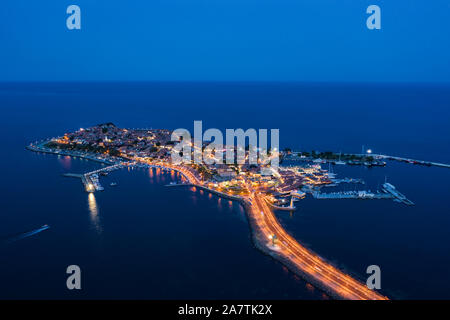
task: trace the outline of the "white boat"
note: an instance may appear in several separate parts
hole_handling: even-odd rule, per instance
[[[339,154],[339,160],[335,162],[335,164],[340,165],[344,165],[347,163],[343,161],[341,161],[341,151]]]

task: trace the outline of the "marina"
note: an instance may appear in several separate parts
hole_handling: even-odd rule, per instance
[[[370,199],[391,199],[394,197],[387,193],[379,192],[375,193],[368,191],[348,191],[342,192],[322,193],[317,191],[312,193],[313,197],[316,199],[365,199],[363,200]]]
[[[121,169],[121,168],[128,167],[128,163],[123,163],[119,164],[116,164],[106,167],[90,172],[83,174],[66,173],[62,176],[77,178],[81,179],[87,193],[88,192],[103,191],[104,187],[100,183],[99,179],[99,175],[104,175],[110,172]],[[115,186],[118,184],[113,182],[109,186]]]
[[[186,181],[193,186],[192,190],[201,189],[244,204],[249,220],[255,219],[256,223],[252,223],[256,233],[261,233],[264,238],[258,239],[258,247],[266,253],[264,237],[271,240],[268,253],[272,255],[276,251],[278,260],[295,273],[303,277],[336,298],[353,299],[386,299],[386,297],[367,290],[363,284],[342,272],[313,252],[307,252],[305,257],[306,249],[298,242],[290,237],[280,225],[274,214],[274,210],[295,212],[294,202],[305,198],[308,192],[316,199],[359,199],[366,200],[389,199],[409,205],[414,205],[390,183],[385,183],[381,191],[374,192],[362,190],[322,193],[321,188],[326,186],[333,187],[342,184],[366,184],[362,179],[344,178],[340,179],[332,170],[331,164],[344,164],[345,155],[339,154],[339,163],[329,162],[329,170],[322,169],[323,161],[319,158],[308,164],[297,166],[279,167],[277,172],[269,176],[263,176],[257,171],[247,166],[243,172],[238,172],[244,168],[237,168],[238,173],[229,168],[225,170],[212,164],[185,163],[175,164],[171,162],[170,154],[171,146],[166,144],[159,152],[162,156],[157,156],[158,149],[151,146],[145,154],[137,148],[129,149],[122,146],[129,138],[127,129],[121,129],[110,123],[77,131],[38,145],[37,150],[43,149],[50,153],[61,154],[61,148],[66,155],[95,158],[111,165],[83,174],[68,173],[64,176],[80,178],[90,196],[93,200],[93,192],[105,190],[100,181],[100,176],[106,176],[111,172],[125,167],[132,168],[156,168],[157,172],[178,172],[182,178],[182,183],[173,181],[166,186],[187,185]],[[144,139],[138,134],[144,134],[147,140],[153,140],[153,132],[133,132],[137,140]],[[107,130],[115,131],[115,146],[104,150],[104,143],[112,143],[112,133],[105,134]],[[89,144],[93,141],[102,141],[102,149],[96,149]],[[369,158],[362,158],[370,167],[381,160],[374,161]],[[161,131],[160,139],[165,142],[168,132]],[[311,272],[311,268],[318,269],[322,270],[327,269],[326,273]],[[100,150],[98,157],[85,150]],[[86,145],[91,147],[79,147],[78,143]],[[94,136],[101,136],[104,138],[95,140]],[[30,150],[34,150],[35,146],[30,144]]]
[[[382,188],[382,192],[374,192],[362,190],[363,191],[347,191],[327,193],[322,193],[319,191],[312,191],[311,193],[315,199],[360,199],[364,200],[377,199],[391,199],[397,202],[400,202],[406,205],[415,205],[412,201],[408,199],[395,188],[396,187],[389,183],[384,183]]]

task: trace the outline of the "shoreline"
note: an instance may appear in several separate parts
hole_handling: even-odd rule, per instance
[[[317,289],[328,295],[330,297],[337,300],[343,300],[343,298],[327,288],[310,276],[294,266],[290,261],[265,245],[266,239],[260,230],[257,230],[257,222],[250,214],[250,204],[244,199],[238,196],[229,195],[206,187],[192,184],[194,186],[216,195],[220,197],[239,202],[243,207],[247,220],[252,242],[255,248],[265,255],[284,266],[293,274],[299,276],[304,281],[311,284]]]
[[[197,187],[220,197],[239,202],[244,208],[248,223],[251,235],[252,243],[259,251],[285,266],[292,273],[300,277],[306,282],[311,284],[316,288],[334,299],[349,299],[345,295],[340,294],[329,286],[325,285],[322,281],[306,272],[290,260],[287,256],[282,254],[271,248],[267,244],[267,239],[264,234],[255,217],[251,214],[252,210],[252,203],[247,199],[241,196],[232,195],[215,190],[199,184],[178,168],[159,163],[160,164],[146,164],[150,167],[158,167],[179,172],[186,180],[190,182],[190,186]],[[26,149],[35,152],[41,152],[51,154],[77,157],[106,164],[115,164],[116,161],[104,159],[99,159],[90,154],[83,154],[67,151],[63,151],[42,147],[42,143],[36,146],[31,145],[26,147]],[[323,258],[318,256],[323,262],[338,270],[339,269]],[[371,291],[382,300],[388,298],[375,291]],[[345,273],[345,275],[362,285],[359,280]],[[315,253],[305,247],[304,249],[315,255]],[[273,213],[274,220],[279,224],[278,220]],[[300,243],[295,239],[296,242],[302,247]]]
[[[44,147],[42,147],[42,143],[39,145],[35,146],[29,145],[25,147],[25,149],[31,151],[39,153],[53,154],[58,155],[64,156],[77,157],[100,163],[108,165],[112,165],[116,163],[116,161],[109,160],[103,159],[99,159],[94,156],[96,154],[92,154],[84,155],[69,151],[63,150],[59,150],[51,149]]]

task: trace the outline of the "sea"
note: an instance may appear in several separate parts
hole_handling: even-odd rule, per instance
[[[30,152],[24,148],[31,142],[62,135],[67,132],[107,122],[126,128],[192,129],[194,121],[201,121],[204,129],[280,129],[280,148],[357,153],[370,148],[375,153],[446,163],[450,163],[450,87],[442,84],[354,83],[260,83],[95,82],[28,83],[0,83],[0,164],[2,170],[0,188],[0,299],[294,299],[315,300],[330,299],[326,294],[287,270],[283,265],[254,247],[244,208],[239,204],[186,186],[166,187],[169,183],[181,179],[177,175],[144,168],[122,169],[100,178],[105,191],[91,194],[85,192],[79,179],[63,177],[63,173],[82,173],[101,168],[102,164],[78,158]],[[361,178],[365,185],[350,184],[321,190],[327,192],[338,190],[376,190],[387,180],[416,205],[409,206],[389,200],[317,200],[309,196],[295,203],[297,211],[275,213],[285,229],[301,243],[338,267],[364,282],[368,277],[367,266],[378,265],[381,272],[381,292],[393,299],[450,299],[450,188],[450,169],[387,161],[387,167],[322,166],[335,172],[338,178]],[[69,290],[66,285],[69,265],[78,265],[81,271],[81,290]]]

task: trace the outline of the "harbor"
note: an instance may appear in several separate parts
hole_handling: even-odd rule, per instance
[[[316,199],[322,200],[325,199],[360,199],[364,200],[379,199],[391,199],[397,202],[400,202],[406,205],[415,205],[412,201],[408,199],[395,188],[396,187],[389,183],[384,183],[383,186],[382,191],[373,192],[364,190],[360,191],[347,191],[326,193],[322,193],[318,190],[311,192],[312,196]]]
[[[331,161],[329,170],[322,169],[320,162],[301,166],[281,167],[274,175],[262,176],[260,172],[249,167],[243,172],[236,172],[229,168],[225,172],[222,168],[211,165],[193,163],[183,164],[172,164],[169,152],[164,153],[164,157],[153,154],[159,150],[149,148],[149,153],[143,153],[138,149],[131,149],[126,154],[124,147],[106,149],[103,143],[112,143],[111,136],[98,139],[102,142],[101,150],[90,145],[79,151],[78,142],[87,145],[93,139],[93,135],[85,131],[103,135],[110,129],[116,131],[115,143],[121,145],[127,138],[127,132],[112,125],[101,125],[87,129],[83,129],[71,134],[52,140],[51,144],[39,145],[49,153],[55,145],[55,154],[60,154],[62,148],[65,153],[93,157],[87,150],[100,150],[97,160],[109,161],[112,165],[82,174],[69,173],[64,176],[80,178],[87,192],[93,197],[93,192],[104,190],[99,177],[124,167],[153,168],[163,171],[180,173],[183,179],[193,186],[192,190],[201,189],[244,204],[250,222],[253,218],[256,224],[252,224],[256,232],[263,234],[257,247],[264,247],[264,251],[273,256],[276,252],[277,259],[296,274],[300,275],[335,298],[354,299],[386,299],[386,297],[367,290],[362,283],[344,273],[313,252],[308,250],[288,235],[278,222],[273,210],[292,211],[297,210],[293,202],[305,198],[308,192],[316,199],[389,199],[409,205],[413,204],[392,185],[386,182],[382,190],[375,193],[365,190],[341,192],[321,193],[321,188],[325,186],[336,186],[340,184],[365,184],[362,179],[345,178],[339,179],[331,169]],[[172,181],[169,186],[181,185],[179,182]],[[145,132],[147,138],[152,139],[150,132]],[[344,163],[339,153],[339,165]],[[165,139],[168,133],[165,131],[161,139]],[[85,136],[91,140],[80,139]]]
[[[82,174],[66,173],[62,176],[76,178],[80,178],[85,188],[85,191],[91,193],[97,191],[103,191],[104,187],[100,183],[99,179],[99,175],[106,175],[111,172],[125,167],[129,167],[127,163],[120,163],[122,164],[117,164],[106,167],[90,172]],[[113,183],[110,185],[114,186],[117,184]]]
[[[86,192],[90,193],[98,191],[104,191],[104,187],[100,183],[99,175],[106,175],[111,172],[126,167],[156,168],[165,171],[176,170],[170,169],[163,165],[143,163],[132,161],[126,161],[115,159],[104,158],[84,152],[56,150],[44,147],[42,142],[41,144],[28,146],[27,149],[37,152],[41,152],[82,158],[111,165],[100,169],[82,174],[66,173],[62,176],[81,179]],[[314,198],[319,200],[330,199],[351,199],[374,200],[390,199],[408,205],[415,205],[412,201],[408,199],[402,194],[391,184],[385,182],[381,191],[374,192],[368,191],[348,191],[324,193],[309,186],[304,186],[302,191],[291,192],[290,197],[290,205],[284,205],[286,199],[282,199],[277,201],[270,201],[266,199],[267,203],[275,210],[288,211],[293,211],[297,208],[292,204],[297,200],[304,198],[307,192],[311,194]],[[336,178],[336,174],[329,169],[327,173],[330,183],[323,184],[323,187],[334,187],[340,184],[366,184],[362,179],[352,178]],[[186,185],[186,183],[173,183],[166,186],[179,186]],[[184,173],[179,171],[185,179]],[[112,183],[111,186],[116,186],[116,183]],[[290,170],[296,167],[289,167]]]
[[[125,167],[155,168],[169,172],[177,171],[187,181],[193,185],[193,191],[197,188],[214,193],[222,197],[244,203],[248,217],[255,232],[263,237],[257,239],[258,245],[265,252],[276,258],[296,274],[300,275],[335,298],[352,299],[388,299],[384,296],[373,292],[367,289],[364,284],[342,272],[312,251],[309,251],[294,239],[290,237],[279,224],[273,210],[295,211],[294,201],[306,197],[306,190],[298,190],[304,187],[314,191],[327,184],[352,183],[362,183],[357,179],[336,179],[336,175],[321,168],[320,164],[298,168],[281,168],[275,175],[268,177],[263,177],[257,172],[249,171],[243,175],[220,176],[216,177],[209,175],[211,170],[198,164],[178,165],[171,163],[168,156],[163,160],[154,160],[154,157],[145,157],[132,154],[120,156],[120,161],[110,161],[114,163],[103,168],[80,175],[74,174],[66,174],[67,177],[79,177],[92,198],[92,192],[105,190],[99,180],[101,175],[106,175],[110,172]],[[404,201],[405,197],[396,191],[395,187],[386,186],[384,194],[377,195],[364,191],[359,191],[351,196],[372,199],[379,197],[396,198]],[[65,149],[74,147],[67,147],[71,138],[66,135],[62,138],[56,139],[53,143]],[[102,158],[107,159],[111,151],[107,150],[102,153]],[[318,198],[327,196],[316,194]],[[82,134],[85,130],[78,131]]]
[[[315,199],[391,199],[394,197],[387,193],[378,192],[374,193],[369,191],[346,191],[342,192],[322,193],[318,191],[311,193]]]

